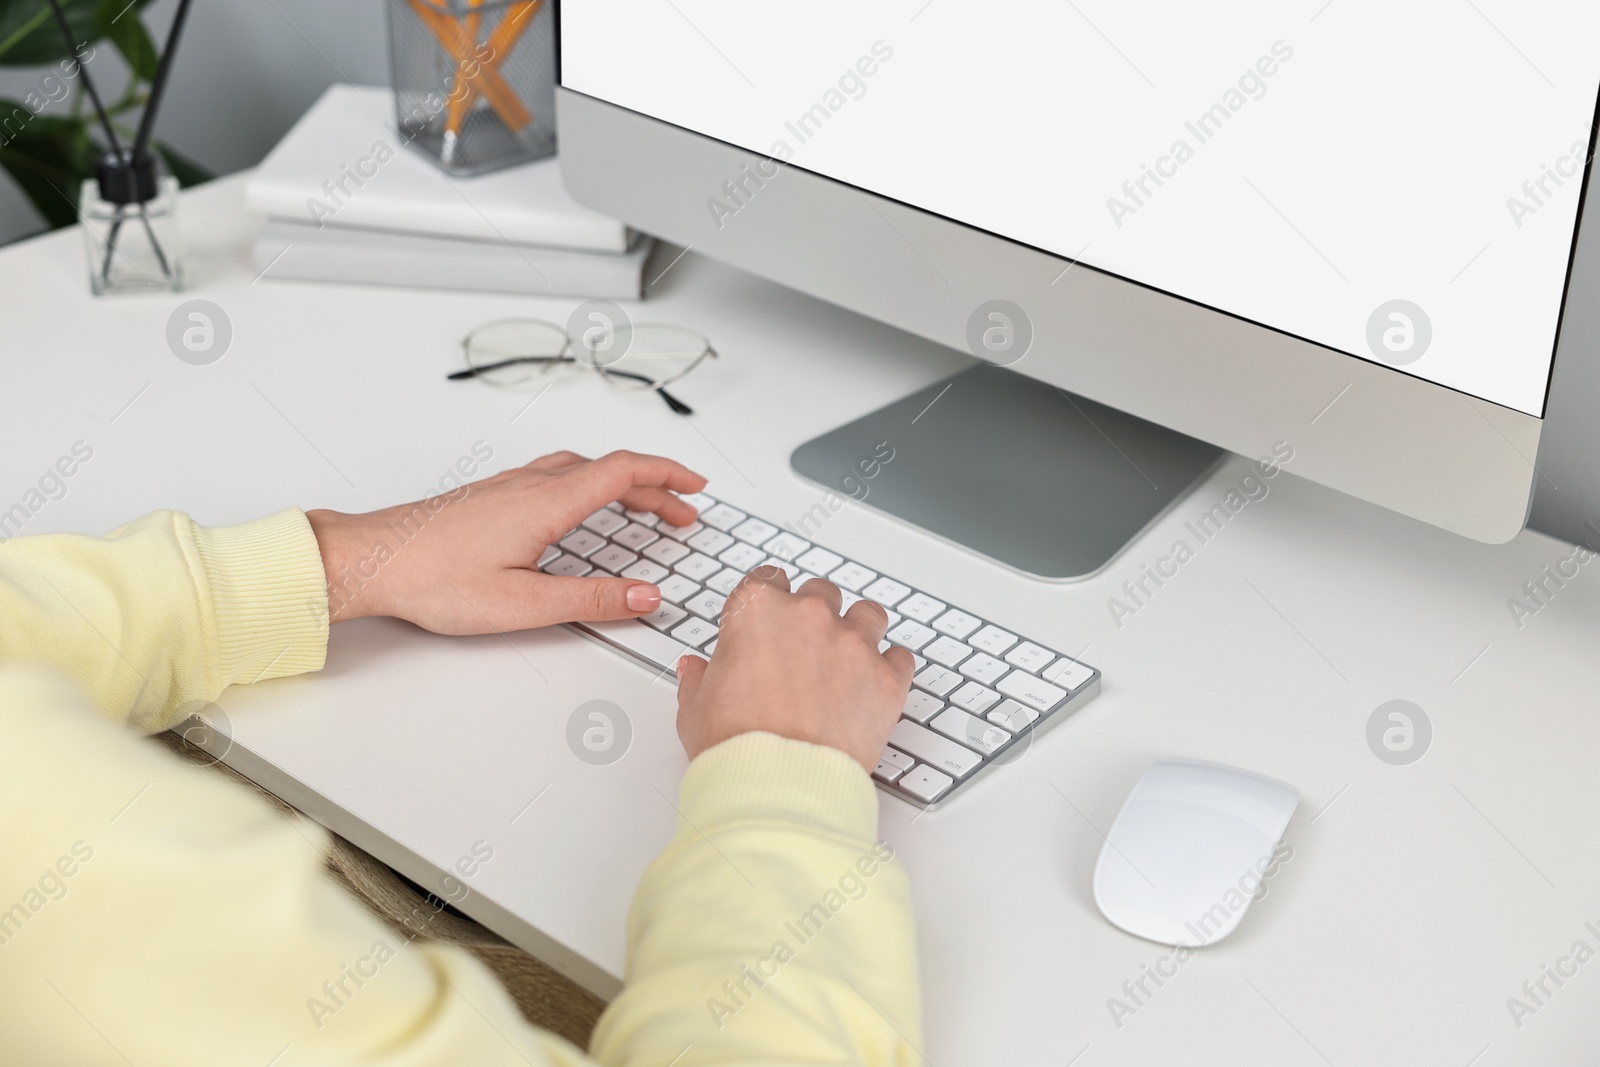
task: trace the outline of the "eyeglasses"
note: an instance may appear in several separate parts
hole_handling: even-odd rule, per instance
[[[561,364],[571,364],[597,371],[612,386],[630,390],[654,390],[675,413],[689,416],[694,410],[665,389],[717,354],[705,335],[679,326],[649,323],[594,326],[573,337],[565,327],[547,321],[532,319],[502,319],[475,328],[462,342],[467,368],[447,376],[449,380],[478,379],[497,386],[513,386],[536,380]]]

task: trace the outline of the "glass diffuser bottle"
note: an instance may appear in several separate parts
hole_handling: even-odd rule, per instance
[[[177,180],[162,172],[150,153],[128,160],[128,153],[107,152],[98,165],[96,179],[84,181],[80,194],[80,219],[85,241],[91,289],[97,295],[134,292],[177,291],[182,289],[182,247],[178,221]]]

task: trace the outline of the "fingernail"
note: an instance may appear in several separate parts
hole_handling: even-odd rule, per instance
[[[645,612],[654,610],[659,606],[661,598],[659,588],[653,584],[642,583],[630,586],[626,594],[626,602],[629,610],[637,612]]]

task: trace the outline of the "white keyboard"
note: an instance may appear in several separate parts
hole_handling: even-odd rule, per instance
[[[574,625],[570,628],[675,679],[675,666],[683,654],[712,655],[724,600],[751,569],[766,564],[785,569],[795,589],[811,578],[826,577],[841,589],[844,610],[863,597],[884,606],[890,623],[884,648],[895,643],[913,652],[917,670],[904,709],[873,776],[881,789],[921,808],[937,807],[1038,732],[1096,696],[1100,686],[1100,671],[918,590],[702,493],[682,498],[699,510],[699,520],[681,528],[615,504],[596,512],[544,554],[539,566],[547,573],[580,576],[603,572],[657,584],[662,591],[662,607],[640,620]]]

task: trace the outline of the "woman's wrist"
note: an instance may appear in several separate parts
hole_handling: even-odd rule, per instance
[[[329,623],[334,623],[382,613],[375,606],[376,590],[373,586],[378,562],[363,559],[360,517],[324,509],[306,511],[306,517],[316,538],[322,560],[328,598]]]

